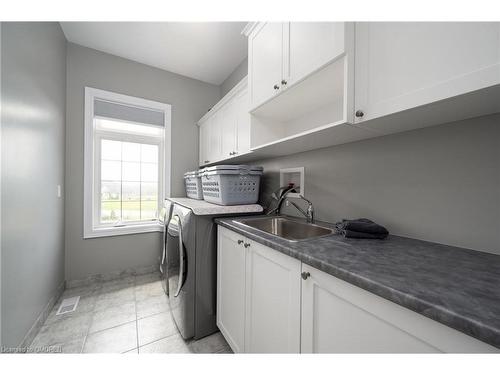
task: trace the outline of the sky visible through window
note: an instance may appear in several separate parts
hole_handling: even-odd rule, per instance
[[[101,139],[101,189],[100,193],[101,201],[100,220],[101,224],[105,224],[147,221],[157,220],[158,216],[158,175],[159,149],[158,145],[119,141],[106,139]]]

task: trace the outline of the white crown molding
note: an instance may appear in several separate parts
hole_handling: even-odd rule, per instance
[[[260,22],[248,22],[242,31],[241,34],[247,37],[251,34],[251,33],[256,27],[259,23]]]

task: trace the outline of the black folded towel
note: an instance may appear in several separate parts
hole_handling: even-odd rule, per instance
[[[386,228],[368,219],[364,218],[353,220],[342,220],[346,223],[344,229],[358,232],[374,234],[383,234],[387,235],[388,233]]]
[[[350,230],[345,230],[341,232],[345,238],[349,238],[368,239],[385,239],[387,236],[387,234],[377,234],[358,232]]]
[[[344,237],[349,238],[359,238],[378,239],[382,239],[386,238],[389,233],[386,228],[368,219],[364,218],[352,220],[343,219],[341,222],[336,223],[337,231],[344,235]]]

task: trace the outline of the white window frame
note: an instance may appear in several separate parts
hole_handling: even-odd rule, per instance
[[[137,222],[115,227],[106,227],[97,225],[99,209],[95,209],[99,200],[100,180],[96,179],[99,174],[99,163],[95,162],[100,159],[100,146],[101,139],[112,139],[122,141],[137,141],[142,139],[145,143],[154,144],[155,142],[162,143],[163,148],[160,144],[159,181],[163,182],[159,193],[160,199],[159,206],[166,197],[170,196],[171,186],[171,105],[167,104],[93,88],[85,86],[84,131],[84,218],[83,239],[91,238],[163,231],[162,227],[158,221],[142,223]],[[100,131],[96,136],[94,132],[94,99],[101,99],[133,106],[162,111],[164,115],[164,135],[163,142],[159,142],[156,136],[156,140],[152,137],[134,135],[129,137],[125,133],[107,132]],[[99,146],[94,148],[94,142]]]

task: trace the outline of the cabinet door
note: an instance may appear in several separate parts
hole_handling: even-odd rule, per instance
[[[250,151],[250,125],[249,102],[248,90],[245,90],[239,93],[235,99],[235,103],[237,122],[236,133],[236,150],[237,154],[242,154],[246,153]]]
[[[199,166],[207,164],[210,160],[209,159],[209,155],[210,137],[209,130],[210,126],[209,125],[210,119],[199,125]]]
[[[247,241],[250,245],[247,252],[246,275],[246,313],[245,352],[254,353],[300,353],[300,289],[301,285],[300,272],[300,261],[285,255],[252,241]]]
[[[288,77],[287,84],[289,85],[303,78],[318,69],[344,52],[344,29],[345,23],[341,22],[290,22],[285,25],[284,39],[285,41],[285,69],[284,76]]]
[[[222,118],[220,110],[213,115],[208,123],[209,127],[208,134],[209,132],[209,143],[208,160],[212,163],[217,161],[222,158],[221,140],[221,120]]]
[[[391,304],[398,308],[402,308],[370,293],[311,267],[303,264],[303,272],[309,272],[310,276],[302,282],[302,335],[301,349],[303,353],[397,353],[401,352],[414,353],[439,352],[436,348],[422,341],[411,334],[399,328],[391,322],[392,314],[389,306],[383,304]],[[378,305],[385,309],[384,314],[378,314]],[[409,311],[406,313],[415,314]]]
[[[498,352],[498,349],[474,338],[353,285],[302,263],[302,271],[311,275],[302,281],[301,349],[302,353],[423,353],[438,352],[461,353],[481,353]]]
[[[245,307],[245,249],[243,245],[243,237],[225,228],[218,226],[218,248],[217,271],[217,325],[235,353],[244,352]]]
[[[237,120],[235,103],[234,99],[224,105],[224,107],[219,110],[220,114],[219,119],[221,123],[221,142],[222,158],[226,159],[233,157],[234,153],[236,150],[237,124]]]
[[[260,24],[249,37],[249,80],[251,95],[251,103],[253,108],[272,97],[280,89],[274,89],[275,85],[279,88],[282,79],[283,51],[283,23],[278,23],[269,22]]]
[[[499,34],[500,26],[496,23],[454,22],[362,22],[356,24],[355,95],[355,108],[364,112],[364,116],[356,118],[355,122],[360,122],[416,107],[490,86],[492,81],[498,83],[498,76],[500,52]]]

